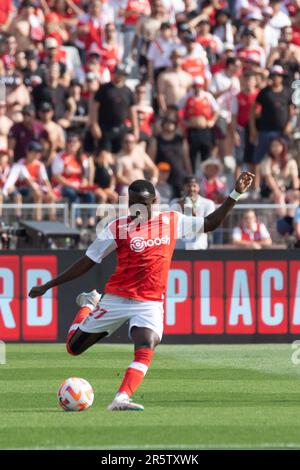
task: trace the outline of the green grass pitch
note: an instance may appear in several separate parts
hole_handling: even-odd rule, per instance
[[[300,365],[293,365],[291,358],[293,350],[290,345],[223,345],[159,346],[152,365],[143,383],[134,396],[135,400],[145,406],[145,412],[122,412],[110,413],[105,410],[119,385],[126,367],[132,361],[132,345],[96,345],[80,357],[71,357],[66,353],[64,345],[16,344],[7,346],[7,364],[0,367],[0,448],[61,449],[195,449],[229,449],[300,448]],[[71,376],[83,377],[91,383],[95,392],[95,402],[89,410],[82,412],[65,412],[57,405],[56,392],[61,382]]]

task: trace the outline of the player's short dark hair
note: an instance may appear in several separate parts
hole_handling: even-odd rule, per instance
[[[188,175],[184,177],[184,179],[183,184],[186,185],[184,184],[194,183],[198,183],[197,177],[194,175]]]
[[[151,195],[156,196],[155,188],[151,182],[146,180],[135,180],[135,181],[131,183],[128,189],[130,193],[130,191],[137,193],[148,193]]]
[[[250,70],[246,70],[243,74],[242,76],[243,78],[256,77],[256,73],[254,71]]]
[[[236,57],[228,57],[225,62],[225,64],[226,68],[230,66],[231,65],[235,65],[240,59]]]
[[[171,29],[171,24],[168,22],[162,22],[160,27],[160,31],[161,30]]]

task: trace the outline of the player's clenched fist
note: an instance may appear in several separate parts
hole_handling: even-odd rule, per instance
[[[255,176],[253,173],[249,172],[243,172],[239,177],[236,182],[235,189],[237,192],[242,193],[246,192],[252,184],[253,180],[254,180]]]
[[[33,298],[41,296],[49,289],[44,285],[40,285],[42,286],[36,286],[31,289],[29,293],[29,297]]]

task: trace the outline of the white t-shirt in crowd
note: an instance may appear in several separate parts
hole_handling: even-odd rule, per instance
[[[198,233],[190,238],[182,239],[178,241],[176,245],[176,249],[196,250],[208,248],[208,235],[205,233]],[[197,217],[205,217],[212,213],[215,209],[215,205],[213,201],[198,195],[195,205]],[[170,209],[174,210],[178,209],[178,203],[179,199],[173,199],[170,204]],[[186,196],[186,201],[185,203],[187,206],[192,208],[192,202],[190,198]]]
[[[291,21],[289,17],[284,11],[280,10],[277,14],[273,16],[267,24],[267,25],[270,30],[270,32],[268,36],[268,44],[270,40],[270,38],[272,38],[271,42],[273,47],[276,47],[278,43],[278,40],[281,34],[281,29],[288,26],[291,26]]]
[[[158,37],[153,41],[152,41],[149,47],[147,55],[147,60],[153,61],[153,65],[154,69],[165,67],[169,67],[171,64],[170,55],[173,50],[179,45],[172,40],[167,41],[160,37]]]
[[[237,95],[240,91],[240,82],[238,77],[234,76],[230,77],[224,72],[219,72],[213,76],[210,86],[209,91],[214,94],[224,91],[225,92],[218,97],[217,96],[216,100],[221,110],[220,115],[229,123],[231,119],[231,113],[233,97]]]
[[[184,4],[183,0],[162,0],[162,2],[169,15],[170,21],[171,23],[175,23],[175,15],[178,13],[183,12],[185,7]]]

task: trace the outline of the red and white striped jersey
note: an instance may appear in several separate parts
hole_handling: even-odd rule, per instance
[[[171,211],[158,213],[148,220],[144,220],[138,223],[136,218],[126,217],[117,219],[107,225],[99,234],[97,239],[91,244],[86,253],[88,257],[96,263],[101,263],[104,257],[116,249],[118,264],[115,272],[111,277],[105,287],[105,292],[123,297],[144,301],[160,301],[164,299],[167,286],[168,274],[177,238],[189,237],[194,234],[203,232],[204,226],[204,217],[188,217],[178,212]]]
[[[212,119],[215,112],[219,110],[218,104],[212,94],[203,90],[202,89],[200,96],[189,96],[185,104],[184,111],[184,118],[188,120],[194,117],[198,117],[203,116],[208,120]]]
[[[254,46],[246,47],[238,47],[236,53],[238,58],[243,61],[248,62],[248,61],[253,62],[263,67],[265,66],[266,59],[264,50],[258,45],[252,45]]]
[[[30,163],[26,163],[26,159],[22,159],[15,163],[12,167],[4,186],[4,193],[6,193],[7,189],[14,186],[27,186],[27,180],[29,179],[41,185],[48,181],[48,177],[46,169],[44,164],[38,160],[34,160],[34,161]]]
[[[271,236],[270,235],[265,225],[262,223],[256,222],[253,228],[254,229],[248,229],[242,225],[243,226],[237,227],[235,227],[233,233],[233,241],[261,241],[269,238]]]

